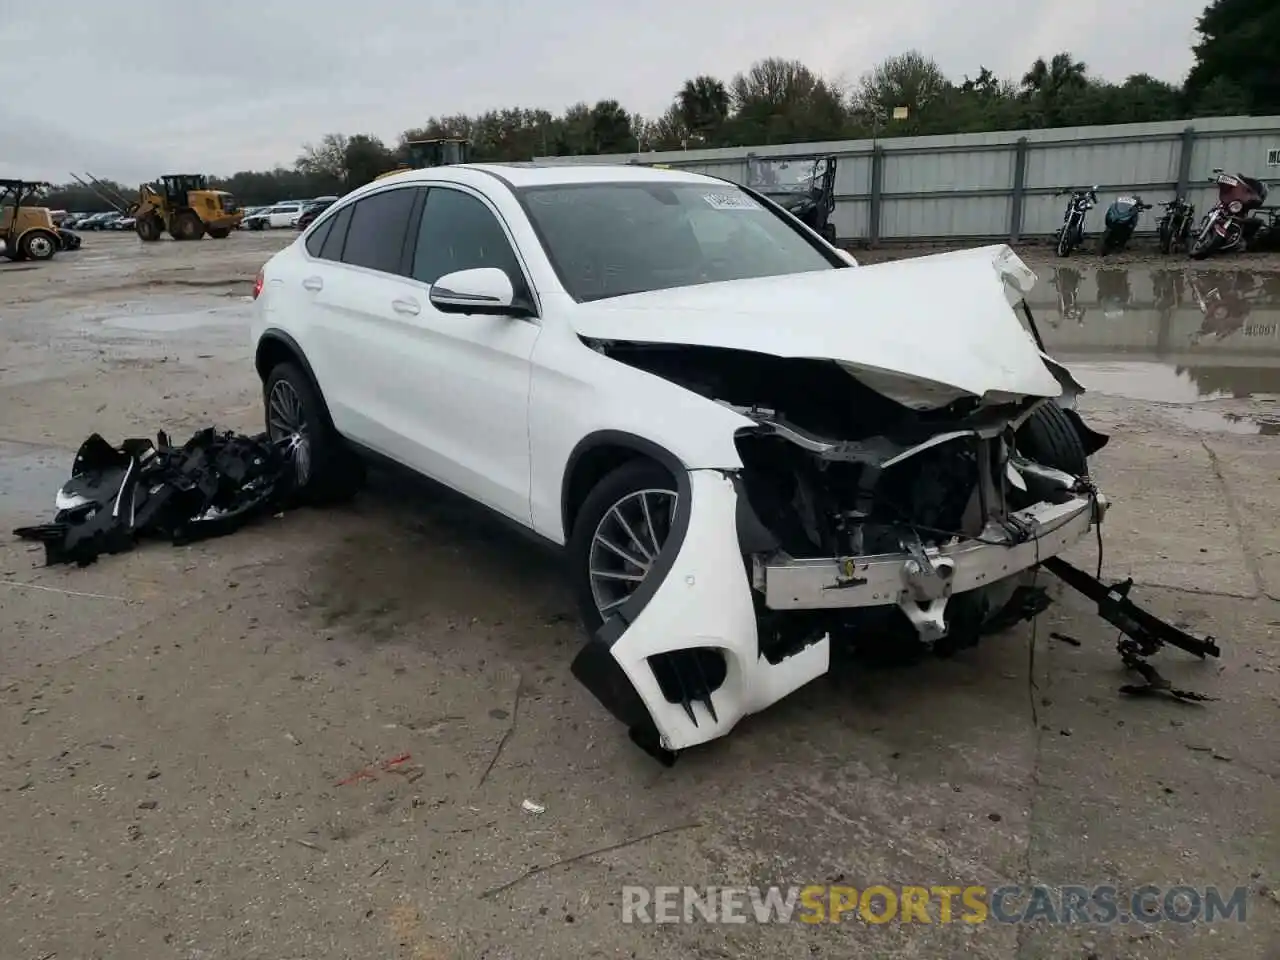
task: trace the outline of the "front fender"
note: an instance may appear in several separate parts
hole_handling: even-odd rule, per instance
[[[567,342],[543,335],[535,347],[530,390],[529,434],[531,462],[531,517],[536,532],[554,542],[563,544],[568,534],[563,525],[563,493],[576,452],[585,439],[606,435],[629,437],[624,446],[646,445],[665,452],[664,465],[683,470],[709,469],[738,470],[742,465],[734,440],[735,432],[753,422],[727,407],[652,374],[628,366],[588,348],[575,338]]]

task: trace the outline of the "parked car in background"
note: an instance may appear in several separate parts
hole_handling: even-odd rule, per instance
[[[116,211],[107,211],[90,215],[78,223],[77,229],[84,230],[100,230],[105,229],[108,222],[122,216]]]
[[[303,203],[299,201],[283,202],[258,211],[252,215],[244,218],[243,225],[249,230],[277,229],[291,227],[295,218],[303,212]]]
[[[306,203],[303,210],[295,220],[294,225],[295,230],[304,230],[322,213],[338,200],[338,197],[320,197]]]

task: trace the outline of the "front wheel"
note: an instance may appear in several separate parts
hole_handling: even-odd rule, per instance
[[[1223,243],[1223,237],[1210,227],[1201,233],[1195,240],[1190,249],[1190,255],[1192,259],[1202,260],[1208,257],[1220,248]]]
[[[657,588],[650,578],[660,578],[659,560],[667,546],[677,514],[678,496],[674,480],[666,469],[651,460],[634,460],[619,467],[601,479],[587,497],[574,520],[568,546],[571,586],[585,627],[590,635],[639,591]]]
[[[224,239],[230,235],[230,227],[217,227],[219,228],[210,227],[208,230],[208,235],[214,239]]]
[[[349,499],[358,489],[363,479],[363,469],[332,424],[317,389],[304,371],[293,362],[282,362],[273,367],[264,383],[264,402],[267,433],[271,441],[284,448],[293,466],[295,488],[301,499],[311,503],[329,503]]]
[[[148,215],[137,218],[135,222],[135,231],[141,240],[145,242],[155,242],[160,239],[163,227],[162,223],[157,216]]]
[[[23,235],[18,244],[19,253],[22,258],[37,261],[44,261],[52,259],[61,244],[56,236],[44,230],[37,229],[30,231]]]
[[[1074,476],[1087,476],[1089,471],[1087,455],[1084,443],[1071,418],[1055,400],[1039,406],[1018,431],[1015,440],[1019,452],[1036,463],[1067,472]]]
[[[1167,255],[1171,252],[1173,243],[1173,232],[1171,224],[1167,221],[1162,221],[1159,226],[1158,232],[1159,244],[1159,249],[1162,254]]]

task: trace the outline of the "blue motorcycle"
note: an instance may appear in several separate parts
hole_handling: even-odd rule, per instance
[[[1105,213],[1105,225],[1100,244],[1100,253],[1104,256],[1124,249],[1135,230],[1142,211],[1152,209],[1153,205],[1144,203],[1140,197],[1125,195],[1117,198]]]

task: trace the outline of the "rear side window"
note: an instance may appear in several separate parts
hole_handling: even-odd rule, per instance
[[[319,257],[326,260],[341,261],[344,243],[351,219],[352,213],[352,206],[346,206],[332,220],[332,226],[320,249]]]
[[[308,237],[306,241],[306,248],[309,254],[314,257],[320,257],[322,249],[332,227],[334,221],[338,217],[334,217],[326,220],[318,226]]]
[[[406,234],[416,196],[416,188],[402,188],[379,192],[355,202],[342,258],[343,262],[388,273],[400,273]]]

